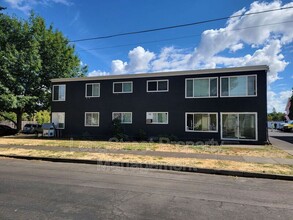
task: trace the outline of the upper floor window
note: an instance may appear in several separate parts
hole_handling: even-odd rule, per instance
[[[52,112],[52,123],[54,123],[55,127],[58,129],[64,129],[65,127],[65,113],[63,112]]]
[[[149,124],[168,124],[168,112],[147,112],[146,115],[146,123]]]
[[[122,124],[131,124],[132,122],[132,112],[114,112],[113,111],[112,116],[113,121],[114,119],[118,119],[120,120]]]
[[[131,82],[114,82],[113,85],[113,93],[132,93],[133,91],[133,83]]]
[[[100,97],[100,83],[89,83],[87,84],[86,85],[86,97]]]
[[[215,77],[211,78],[200,78],[186,79],[186,86],[185,84],[186,92],[186,98],[200,98],[217,97],[218,95],[217,82],[217,78]]]
[[[169,81],[167,80],[150,80],[148,81],[147,82],[147,92],[168,92],[169,86]]]
[[[249,76],[237,76],[221,77],[221,97],[232,97],[251,96],[257,96],[257,92],[256,75],[253,75]]]
[[[53,101],[65,101],[66,95],[66,85],[53,85]]]

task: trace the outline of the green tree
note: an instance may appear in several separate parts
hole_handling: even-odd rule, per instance
[[[37,124],[41,124],[50,122],[50,112],[46,110],[42,110],[44,111],[38,111],[35,115],[35,120],[39,123]]]
[[[51,95],[50,86],[50,79],[55,78],[78,77],[83,76],[87,71],[87,66],[81,66],[79,58],[75,54],[75,49],[73,45],[70,45],[69,40],[59,31],[54,29],[52,25],[47,28],[43,18],[32,13],[28,20],[23,20],[0,13],[0,93],[0,100],[1,112],[14,112],[17,117],[17,128],[21,130],[21,121],[23,113],[33,114],[37,111],[48,109]]]
[[[15,113],[7,112],[0,112],[0,121],[4,121],[5,120],[13,122],[15,125],[15,126],[17,125],[16,122],[16,115]]]
[[[276,110],[274,107],[272,113],[269,113],[267,116],[267,120],[270,121],[283,121],[285,118],[285,114],[281,112],[276,112]]]

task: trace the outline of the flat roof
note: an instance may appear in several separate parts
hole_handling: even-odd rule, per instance
[[[257,65],[255,66],[248,66],[238,67],[226,68],[204,69],[198,70],[176,71],[169,71],[163,72],[145,73],[127,74],[111,75],[101,76],[87,77],[65,78],[59,78],[51,79],[51,82],[63,82],[82,81],[105,80],[118,79],[127,79],[136,78],[157,77],[163,77],[174,76],[187,75],[204,74],[225,73],[237,72],[254,71],[259,71],[263,70],[268,71],[269,67],[266,65]]]

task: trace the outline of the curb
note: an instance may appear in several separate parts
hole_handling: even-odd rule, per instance
[[[107,161],[97,160],[72,159],[62,158],[58,158],[38,157],[30,156],[8,155],[1,155],[0,153],[0,157],[12,158],[16,159],[35,160],[54,162],[70,163],[85,164],[97,165],[106,166],[123,167],[132,168],[138,168],[149,169],[164,170],[182,172],[198,173],[219,175],[232,176],[251,178],[273,179],[276,180],[284,180],[293,181],[293,176],[282,175],[272,174],[256,173],[239,171],[227,170],[212,169],[204,168],[200,168],[184,166],[177,166],[157,164],[135,163]]]

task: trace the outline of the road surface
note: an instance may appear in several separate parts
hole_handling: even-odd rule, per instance
[[[165,171],[100,166],[90,165],[58,163],[9,159],[0,158],[0,219],[115,219],[241,219],[292,219],[293,213],[293,182],[285,181],[261,179],[241,178],[223,176]]]

